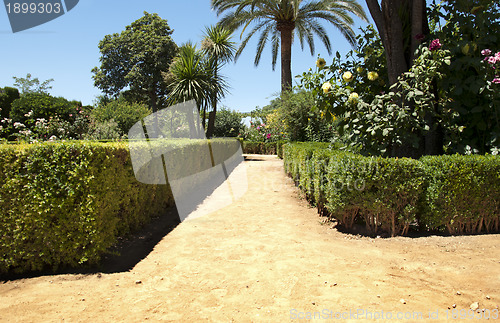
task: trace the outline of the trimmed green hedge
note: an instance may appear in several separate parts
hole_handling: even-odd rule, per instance
[[[277,143],[275,142],[255,142],[243,141],[242,144],[242,149],[244,154],[254,154],[273,155],[277,154]]]
[[[426,230],[446,230],[450,233],[472,233],[497,231],[500,218],[500,158],[492,156],[450,156],[426,157],[421,160],[368,157],[329,148],[326,144],[304,143],[296,143],[284,145],[284,163],[286,172],[292,177],[311,203],[317,206],[320,213],[334,217],[344,228],[351,229],[354,223],[364,223],[369,233],[375,234],[381,231],[388,232],[393,236],[407,233],[412,224]]]
[[[143,225],[153,217],[161,214],[169,207],[175,205],[169,185],[150,185],[137,182],[132,166],[128,143],[65,142],[27,145],[0,145],[0,273],[37,271],[49,267],[54,268],[97,263],[106,250],[117,242],[117,238]],[[151,147],[159,147],[157,151],[163,149],[185,161],[181,165],[166,157],[167,166],[181,176],[187,176],[204,170],[212,166],[207,141],[176,140],[165,142],[151,142]],[[215,163],[229,159],[239,150],[239,142],[235,141],[210,140]],[[165,176],[160,173],[153,176]],[[235,165],[227,164],[228,168]]]
[[[471,233],[499,231],[500,213],[500,157],[494,156],[443,156],[437,157],[429,156],[420,159],[426,168],[429,183],[423,206],[423,220],[431,227],[446,227],[447,231],[453,234]]]
[[[127,145],[122,143],[113,143],[105,144],[84,142],[82,143],[62,143],[27,145],[0,145],[0,272],[14,271],[21,272],[40,270],[49,266],[54,269],[67,265],[73,266],[86,263],[96,263],[104,252],[117,241],[117,237],[123,235],[147,222],[152,216],[159,215],[168,207],[174,205],[170,189],[167,185],[145,185],[135,181]]]

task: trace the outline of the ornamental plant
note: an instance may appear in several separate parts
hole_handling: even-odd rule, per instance
[[[444,103],[443,109],[453,113],[452,123],[454,127],[450,133],[448,147],[448,151],[463,153],[467,151],[482,153],[494,152],[500,145],[500,100],[498,63],[495,57],[496,52],[500,51],[500,7],[497,0],[460,1],[452,0],[446,0],[439,3],[433,3],[429,9],[429,16],[433,34],[439,39],[443,47],[450,51],[451,64],[445,68],[439,90],[448,98]]]

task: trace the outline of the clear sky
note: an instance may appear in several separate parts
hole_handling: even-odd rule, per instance
[[[98,43],[105,35],[120,32],[129,24],[142,16],[144,11],[158,13],[160,17],[167,20],[170,27],[174,30],[173,39],[179,46],[188,41],[200,43],[205,26],[217,23],[218,19],[210,7],[210,0],[120,0],[80,0],[79,4],[72,10],[60,17],[47,23],[22,32],[12,33],[5,8],[0,8],[0,87],[13,85],[13,76],[24,78],[28,72],[42,81],[53,78],[51,94],[73,100],[79,100],[85,105],[91,105],[101,92],[93,84],[91,69],[100,65]],[[230,92],[222,102],[226,107],[243,112],[248,112],[258,106],[263,108],[280,90],[280,69],[279,60],[274,73],[271,68],[271,48],[266,48],[258,67],[254,67],[257,34],[254,41],[248,44],[245,50],[236,63],[231,63],[223,69],[231,88]],[[320,54],[329,62],[327,51],[316,37],[316,53],[312,57],[307,46],[302,53],[299,42],[295,43],[292,52],[292,72],[294,76],[314,67],[316,55]],[[333,52],[347,53],[351,46],[334,27],[324,23],[333,45]],[[240,31],[237,31],[233,39],[238,45],[240,42]],[[366,24],[356,19],[355,31]],[[368,15],[365,2],[360,0]]]

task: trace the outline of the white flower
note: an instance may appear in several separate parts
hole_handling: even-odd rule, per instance
[[[352,73],[348,71],[343,74],[343,78],[345,82],[349,82],[352,81],[353,77]]]
[[[53,141],[57,140],[57,137],[54,135],[50,137],[49,140],[49,141]]]
[[[16,129],[19,128],[25,128],[25,125],[19,122],[15,122],[14,125],[14,126]]]
[[[332,84],[330,82],[326,82],[322,85],[322,89],[325,94],[329,93],[332,87]]]
[[[347,99],[351,102],[353,102],[357,101],[357,100],[359,97],[358,93],[354,92],[353,92],[349,95],[349,99]]]

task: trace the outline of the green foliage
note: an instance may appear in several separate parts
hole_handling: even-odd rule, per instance
[[[315,101],[311,92],[301,91],[297,92],[285,92],[281,94],[280,98],[275,99],[278,108],[276,117],[275,117],[267,123],[278,128],[280,123],[284,125],[285,138],[291,141],[302,141],[325,142],[329,141],[334,137],[333,124],[337,119],[334,117],[327,118],[326,115],[315,108]]]
[[[135,180],[128,150],[124,144],[102,144],[81,142],[75,143],[20,145],[5,145],[0,147],[0,272],[14,271],[22,272],[67,266],[96,263],[104,252],[117,241],[117,238],[138,227],[173,204],[171,193],[168,186],[144,185]]]
[[[48,90],[52,88],[49,84],[54,81],[53,79],[45,80],[47,81],[40,82],[38,78],[33,78],[29,72],[25,78],[13,77],[15,81],[14,86],[20,89],[22,95],[30,93],[48,93]]]
[[[283,140],[290,141],[303,141],[326,142],[330,140],[337,135],[333,130],[333,123],[336,119],[336,117],[327,119],[324,113],[315,108],[315,101],[311,92],[303,91],[293,92],[289,91],[283,93],[277,98],[271,101],[270,104],[262,109],[257,109],[251,112],[252,119],[250,128],[243,133],[243,139],[250,141],[270,141],[274,142]]]
[[[54,97],[45,93],[27,93],[12,103],[12,108],[10,114],[10,118],[15,122],[25,123],[27,120],[32,119],[43,118],[48,120],[51,117],[58,116],[64,120],[70,120],[70,114],[76,114],[76,108],[81,106],[81,102],[75,101],[69,101],[61,97]]]
[[[83,134],[87,132],[89,122],[87,110],[81,107],[81,103],[77,101],[69,101],[60,97],[54,97],[45,93],[28,93],[23,95],[12,103],[12,108],[10,114],[11,119],[4,119],[0,128],[0,137],[10,140],[18,140],[30,142],[42,140],[57,139],[82,139]]]
[[[94,125],[99,125],[94,130],[100,129],[103,130],[103,126],[107,123],[109,128],[111,125],[111,121],[116,122],[118,132],[120,136],[126,135],[134,124],[151,113],[151,111],[144,103],[133,103],[126,100],[122,97],[118,98],[97,106],[96,108],[92,110],[91,115]],[[114,131],[110,131],[110,135]],[[105,139],[111,139],[110,137]],[[100,130],[97,131],[102,133]]]
[[[473,233],[498,231],[500,218],[500,204],[500,158],[495,156],[449,156],[425,157],[421,160],[374,157],[367,157],[349,152],[338,150],[339,146],[314,143],[284,144],[283,150],[285,170],[305,193],[309,200],[318,207],[319,211],[336,219],[342,227],[349,229],[356,223],[365,223],[368,232],[375,234],[380,230],[395,235],[406,234],[411,225],[416,225],[425,230],[447,230],[450,234]]]
[[[20,95],[18,90],[14,88],[10,87],[3,87],[5,88],[0,88],[0,116],[2,119],[5,118],[9,118],[12,104],[15,100],[20,98]]]
[[[227,91],[227,85],[224,79],[220,74],[216,72],[220,67],[215,62],[205,55],[203,51],[197,50],[195,45],[188,43],[180,47],[179,54],[174,60],[168,72],[163,74],[165,82],[170,92],[169,101],[170,104],[180,103],[191,100],[195,100],[199,110],[203,107],[209,106],[215,96],[217,98],[224,96]]]
[[[302,48],[307,43],[313,55],[315,46],[313,36],[317,35],[330,53],[332,48],[329,36],[320,22],[323,21],[335,26],[350,43],[354,44],[354,33],[351,27],[354,22],[351,13],[366,21],[367,19],[362,6],[354,0],[342,1],[330,1],[322,0],[311,3],[298,1],[284,1],[272,0],[256,3],[249,1],[212,0],[212,8],[216,10],[218,15],[225,13],[219,24],[234,31],[241,27],[244,33],[248,27],[253,25],[244,38],[235,56],[236,60],[240,56],[249,41],[256,33],[260,33],[254,65],[259,64],[264,48],[269,40],[271,44],[272,54],[272,66],[274,71],[277,61],[278,51],[281,45],[282,65],[282,75],[290,75],[282,80],[282,89],[290,89],[292,84],[290,60],[286,61],[284,57],[291,54],[291,46],[294,40],[299,40]]]
[[[242,144],[242,149],[244,154],[253,154],[272,155],[277,154],[277,142],[259,142],[243,141]]]
[[[499,77],[498,71],[499,63],[495,72],[485,61],[481,52],[485,49],[491,50],[493,54],[500,51],[500,7],[496,0],[477,0],[473,1],[455,0],[446,0],[438,4],[434,2],[429,12],[432,23],[436,26],[434,33],[440,40],[444,47],[450,51],[451,61],[443,72],[443,78],[440,89],[445,94],[447,99],[442,109],[454,111],[452,122],[456,125],[452,134],[452,143],[448,150],[463,153],[468,145],[474,151],[483,154],[500,146],[500,85],[492,82],[494,77]]]
[[[216,137],[237,137],[242,131],[244,126],[242,122],[242,118],[240,112],[232,111],[226,108],[222,108],[217,112],[215,120],[214,135]]]
[[[107,120],[101,122],[91,118],[88,130],[85,134],[84,137],[85,140],[109,140],[120,139],[123,137],[117,123],[113,119]]]
[[[162,19],[156,14],[150,14],[144,11],[144,16],[135,21],[119,34],[106,35],[99,45],[101,66],[92,69],[95,86],[102,90],[106,95],[118,96],[127,87],[128,96],[135,100],[144,100],[141,102],[150,104],[154,112],[162,105],[167,94],[166,84],[163,80],[162,71],[167,71],[173,59],[177,53],[177,46],[171,38],[172,31],[168,25],[167,21]]]
[[[424,211],[423,220],[430,227],[446,229],[453,234],[474,233],[498,231],[500,219],[500,161],[498,156],[465,156],[454,155],[437,157],[428,156],[421,159],[426,169],[429,179],[427,194],[423,204]]]

